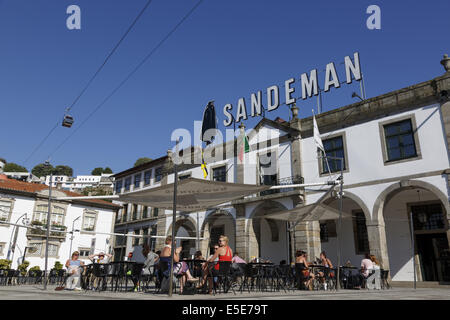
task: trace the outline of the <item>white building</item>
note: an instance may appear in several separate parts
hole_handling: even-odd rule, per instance
[[[7,163],[4,163],[1,159],[0,162],[0,173],[2,173],[5,165]]]
[[[81,254],[80,259],[86,259],[90,252],[111,252],[110,243],[110,235],[102,233],[112,233],[114,225],[114,217],[118,208],[116,205],[102,200],[75,200],[59,201],[53,200],[51,220],[52,226],[49,245],[49,269],[54,266],[55,260],[64,263],[70,256],[70,251],[78,250]],[[48,208],[48,187],[42,184],[35,184],[17,181],[0,175],[0,221],[21,224],[24,217],[31,221],[31,226],[40,226],[46,224]],[[16,268],[21,263],[25,255],[25,260],[30,262],[30,267],[38,265],[42,271],[44,267],[45,245],[45,230],[24,228],[0,223],[0,259],[13,259],[12,268]],[[52,190],[52,197],[78,196],[78,194],[62,190]],[[72,241],[70,232],[74,226],[75,231]]]
[[[50,186],[50,178],[52,178],[52,187],[60,187],[61,189],[75,192],[79,192],[88,187],[100,187],[112,190],[114,184],[114,180],[112,177],[113,174],[103,174],[98,176],[96,175],[80,175],[75,178],[63,175],[61,176],[56,175],[51,177],[49,175],[45,177],[45,184]]]
[[[450,171],[449,153],[450,143],[450,73],[448,69],[444,75],[428,81],[320,114],[316,118],[327,156],[344,157],[343,177],[344,181],[343,211],[350,217],[342,220],[340,239],[341,264],[349,261],[357,267],[366,252],[374,254],[394,281],[413,281],[413,259],[417,261],[416,275],[419,281],[450,281],[449,177]],[[230,245],[242,258],[263,257],[277,263],[281,260],[292,261],[296,250],[306,250],[311,261],[323,250],[336,265],[338,248],[337,239],[338,221],[319,221],[298,223],[294,232],[288,232],[288,222],[264,216],[274,213],[314,203],[324,194],[323,187],[272,190],[231,202],[229,207],[186,215],[176,221],[176,235],[196,237],[197,228],[204,239],[198,245],[205,256],[220,234],[230,237]],[[317,148],[313,139],[313,118],[298,119],[296,109],[292,108],[293,113],[290,121],[262,119],[257,126],[247,133],[251,149],[245,156],[247,160],[242,165],[238,159],[240,138],[215,147],[215,154],[227,154],[222,160],[207,160],[209,175],[207,179],[237,183],[280,185],[303,182],[307,183],[322,182],[335,179],[340,175],[340,162],[330,160],[328,165],[317,158]],[[171,234],[172,212],[127,203],[117,216],[115,231],[139,234],[154,234],[164,236]],[[116,174],[115,193],[124,193],[151,188],[173,182],[174,177],[170,158],[166,156]],[[198,164],[180,166],[179,179],[189,176],[203,179],[202,170]],[[120,256],[130,249],[131,241],[138,243],[143,240],[116,238],[115,249]],[[195,240],[182,240],[184,255],[197,246]],[[337,208],[339,201],[333,196],[323,200],[329,206]],[[158,250],[163,246],[159,239],[151,244]],[[184,150],[184,158],[191,159],[191,150]],[[415,243],[413,257],[411,247],[412,235]],[[411,213],[413,218],[413,233],[411,229]]]

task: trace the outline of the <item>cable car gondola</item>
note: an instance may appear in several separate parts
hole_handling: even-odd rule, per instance
[[[73,117],[69,115],[66,114],[63,119],[62,126],[64,127],[68,127],[69,129],[72,125],[74,121]]]

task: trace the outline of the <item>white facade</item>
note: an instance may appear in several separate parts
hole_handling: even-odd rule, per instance
[[[319,221],[298,224],[294,232],[289,232],[286,221],[263,218],[267,214],[282,211],[307,204],[316,203],[329,187],[287,188],[279,191],[253,195],[233,202],[227,207],[198,213],[192,213],[177,221],[177,236],[195,236],[197,228],[204,239],[199,246],[205,256],[212,240],[220,232],[230,237],[230,246],[248,260],[259,256],[277,263],[282,260],[291,260],[296,250],[306,250],[312,262],[323,249],[336,266],[340,254],[340,264],[349,263],[358,267],[365,254],[375,255],[394,281],[413,281],[413,258],[417,262],[416,275],[419,281],[450,281],[449,223],[450,219],[449,190],[450,163],[448,141],[450,134],[450,103],[436,97],[446,95],[434,90],[450,90],[450,73],[442,77],[316,116],[322,139],[331,155],[339,153],[345,158],[343,173],[344,189],[343,212],[346,216],[339,230],[339,221]],[[312,132],[312,118],[298,119],[294,116],[291,122],[263,120],[253,129],[247,131],[251,151],[244,155],[244,164],[240,164],[236,153],[233,157],[217,161],[207,161],[208,179],[214,179],[214,170],[222,166],[226,172],[225,182],[252,184],[271,184],[282,185],[302,182],[296,180],[300,175],[304,183],[328,182],[339,177],[340,172],[332,162],[332,175],[328,174],[326,165],[319,160]],[[172,172],[155,184],[155,168],[170,165],[165,158],[141,167],[130,169],[116,175],[116,193],[131,192],[173,182],[174,177]],[[139,228],[149,223],[138,218],[131,220],[133,204],[128,204],[128,217],[121,217],[116,229],[125,232],[131,228]],[[170,235],[172,226],[172,212],[166,211],[167,217],[152,220],[151,224],[158,223],[158,235]],[[180,169],[178,175],[204,179],[200,165]],[[326,205],[339,209],[339,201],[333,196],[323,200]],[[269,151],[273,164],[269,173],[262,161]],[[151,171],[151,179],[146,184],[143,177],[146,171]],[[189,241],[185,246],[196,247],[196,241]],[[414,233],[411,228],[411,215],[414,222]],[[412,239],[415,243],[413,255]]]
[[[75,178],[67,176],[52,176],[52,186],[57,188],[58,184],[62,189],[70,191],[80,191],[87,187],[103,187],[112,188],[114,184],[114,179],[111,178],[112,174],[103,174],[99,176],[95,175],[80,175]],[[45,176],[45,184],[48,185],[50,184],[50,176]]]

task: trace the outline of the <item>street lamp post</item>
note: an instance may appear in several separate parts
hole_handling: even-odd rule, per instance
[[[46,235],[45,258],[44,281],[44,290],[48,289],[47,288],[48,274],[47,270],[48,266],[48,253],[49,237],[50,233],[51,207],[51,203],[52,183],[52,179],[53,175],[51,170],[50,172],[49,195],[48,202],[47,226]],[[46,161],[45,164],[46,166],[50,167],[50,165],[49,161]]]
[[[69,254],[69,259],[71,258],[72,250],[72,244],[74,237],[74,226],[75,222],[82,216],[78,216],[77,218],[73,220],[71,233],[71,236],[70,241],[71,239]]]
[[[17,242],[18,232],[17,225],[20,219],[25,216],[26,217],[27,217],[27,213],[24,214],[18,218],[14,226],[13,230],[11,234],[7,256],[7,260],[10,260],[10,256],[12,261],[13,258],[15,249],[16,240]],[[14,241],[13,238],[13,234],[14,236]],[[12,257],[11,255],[12,252]]]

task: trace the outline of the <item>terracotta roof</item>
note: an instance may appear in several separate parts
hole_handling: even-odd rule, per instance
[[[19,181],[14,179],[4,179],[4,177],[0,177],[0,189],[32,193],[37,193],[44,190],[48,190],[48,186],[44,184],[31,183]],[[81,199],[77,201],[80,201],[88,203],[93,203],[103,205],[107,205],[113,207],[121,207],[117,205],[103,200],[98,199],[94,199],[90,200],[86,199],[82,200]],[[57,190],[64,193],[68,196],[74,197],[83,195],[65,190],[59,189]]]

